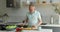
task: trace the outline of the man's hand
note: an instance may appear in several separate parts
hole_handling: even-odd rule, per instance
[[[33,29],[37,29],[38,26],[33,25],[32,28]]]

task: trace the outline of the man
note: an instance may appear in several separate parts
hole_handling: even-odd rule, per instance
[[[29,7],[29,12],[26,14],[27,18],[26,16],[26,21],[28,24],[28,26],[32,27],[36,27],[35,28],[42,24],[41,16],[39,12],[35,10],[35,6],[32,4],[30,4]]]
[[[27,16],[25,21],[26,21],[27,24],[28,22],[28,26],[32,28],[36,28],[40,25],[42,24],[41,16],[39,12],[35,10],[35,6],[32,4],[30,4],[29,7],[29,12],[25,15]],[[16,31],[17,32],[21,30],[20,28],[17,28]],[[23,22],[24,24],[24,21]],[[23,25],[23,24],[22,23],[22,25]]]

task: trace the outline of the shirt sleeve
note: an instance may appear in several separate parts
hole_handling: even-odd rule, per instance
[[[41,19],[41,15],[42,14],[38,13],[38,19]]]

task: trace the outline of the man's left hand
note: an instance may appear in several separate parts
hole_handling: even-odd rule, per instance
[[[33,29],[37,29],[38,26],[33,25],[32,27]]]

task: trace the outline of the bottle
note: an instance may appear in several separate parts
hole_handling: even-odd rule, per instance
[[[50,24],[53,24],[54,20],[53,22],[53,17],[51,15],[51,20]]]

